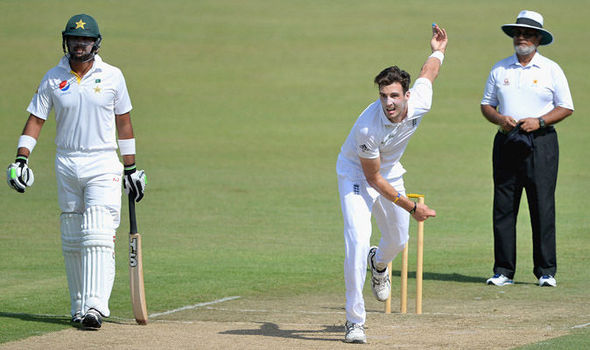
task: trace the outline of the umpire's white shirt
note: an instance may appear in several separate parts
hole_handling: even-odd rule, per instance
[[[37,117],[46,120],[52,108],[55,108],[56,127],[57,131],[55,142],[59,153],[108,151],[117,149],[115,115],[120,115],[129,112],[132,108],[125,81],[122,73],[119,69],[104,62],[97,54],[93,66],[81,80],[71,69],[67,57],[63,56],[58,65],[47,72],[43,78],[37,91],[26,110]]]
[[[481,104],[497,107],[500,114],[512,117],[516,120],[529,117],[539,117],[559,106],[573,111],[574,107],[567,80],[562,70],[558,64],[537,52],[525,67],[520,64],[515,54],[500,61],[494,65],[489,75]]]
[[[427,78],[418,78],[410,90],[407,117],[399,123],[393,123],[385,116],[380,100],[374,102],[366,108],[358,118],[341,149],[337,163],[337,174],[352,180],[361,180],[365,179],[359,157],[373,159],[380,157],[381,165],[380,173],[386,179],[393,179],[401,176],[406,172],[400,161],[411,136],[416,130],[422,118],[431,108],[432,96],[432,84]]]

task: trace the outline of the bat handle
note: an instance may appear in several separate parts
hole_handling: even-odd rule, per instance
[[[130,230],[130,234],[134,234],[138,232],[137,227],[136,215],[135,210],[135,202],[134,198],[131,194],[128,196],[129,208],[129,212]]]

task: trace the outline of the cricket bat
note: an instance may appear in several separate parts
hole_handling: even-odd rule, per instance
[[[133,197],[129,195],[129,218],[130,222],[129,245],[129,269],[130,281],[131,303],[132,301],[133,312],[136,322],[141,325],[146,325],[148,321],[148,317],[145,297],[143,273],[141,237],[137,230],[137,223],[135,211],[135,201]]]

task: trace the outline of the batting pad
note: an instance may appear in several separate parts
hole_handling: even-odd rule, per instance
[[[99,311],[103,316],[108,317],[110,314],[108,303],[113,285],[115,273],[115,258],[114,253],[115,225],[113,216],[106,207],[96,206],[91,206],[83,214],[82,234],[81,238],[82,270],[83,274],[82,283],[82,310],[85,314],[89,308],[93,308]]]
[[[60,217],[61,228],[62,251],[64,258],[71,301],[71,316],[82,310],[82,271],[81,236],[83,217],[81,214],[71,213],[62,213]]]

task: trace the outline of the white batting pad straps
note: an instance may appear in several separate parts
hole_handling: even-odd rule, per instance
[[[64,213],[60,215],[61,227],[62,253],[63,253],[69,290],[71,301],[71,313],[72,317],[76,312],[81,312],[82,308],[82,267],[81,244],[81,234],[83,218],[82,214],[68,213]]]
[[[108,317],[110,314],[108,303],[112,289],[115,273],[114,241],[115,235],[114,220],[112,214],[106,207],[98,206],[91,206],[84,213],[84,218],[82,228],[82,268],[84,272],[84,276],[82,284],[82,311],[85,313],[88,309],[93,308],[99,311],[103,316]]]
[[[429,57],[433,57],[439,59],[441,64],[441,66],[444,60],[444,54],[440,51],[436,50],[438,51],[433,52]]]
[[[120,139],[118,140],[119,150],[121,155],[136,155],[135,138],[130,138],[132,139]]]
[[[17,149],[22,147],[28,149],[30,153],[32,152],[37,142],[38,141],[34,138],[28,135],[21,135],[19,138],[18,142]]]

